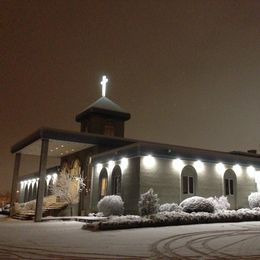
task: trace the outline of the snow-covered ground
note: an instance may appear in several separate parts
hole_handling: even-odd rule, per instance
[[[36,259],[78,259],[82,258],[87,259],[109,259],[107,258],[120,259],[128,258],[137,259],[144,259],[151,258],[155,259],[192,257],[207,259],[218,258],[231,258],[235,256],[241,258],[260,259],[260,222],[225,223],[177,226],[150,228],[144,228],[124,230],[104,231],[93,232],[81,229],[83,223],[72,221],[65,222],[59,221],[52,221],[40,223],[34,223],[30,221],[24,221],[12,220],[8,218],[0,217],[0,259],[18,259],[22,258],[29,259],[35,258]]]

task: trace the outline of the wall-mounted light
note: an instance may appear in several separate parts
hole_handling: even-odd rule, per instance
[[[155,158],[151,155],[146,155],[148,156],[144,156],[143,161],[145,167],[149,169],[154,167],[156,163]]]
[[[242,173],[242,169],[240,165],[238,164],[237,164],[232,167],[232,168],[234,172],[238,175],[240,175]]]
[[[111,160],[111,161],[108,162],[108,168],[110,172],[114,167],[115,165],[115,162]]]
[[[123,171],[126,169],[127,169],[128,165],[128,159],[124,157],[124,159],[123,157],[120,161],[120,166]]]
[[[99,162],[96,166],[96,170],[99,174],[101,170],[102,170],[103,166],[101,163],[100,163]]]
[[[198,160],[194,162],[193,165],[197,172],[199,173],[204,171],[205,167],[204,163],[202,161]]]
[[[246,170],[248,175],[252,178],[256,177],[255,176],[255,168],[252,166],[248,166]]]
[[[224,173],[226,169],[223,163],[220,162],[215,165],[215,170],[216,168],[217,173],[221,174],[225,174]]]
[[[172,161],[172,166],[174,169],[179,171],[180,173],[184,167],[185,166],[184,161],[179,158],[177,158]]]

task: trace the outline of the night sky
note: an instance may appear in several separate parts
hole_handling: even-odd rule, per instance
[[[2,1],[0,3],[0,98],[0,191],[7,191],[11,186],[14,156],[10,154],[10,146],[40,127],[45,126],[70,130],[79,130],[79,125],[74,121],[75,115],[101,96],[100,81],[103,73],[109,77],[107,96],[131,113],[132,119],[126,123],[126,137],[180,145],[226,151],[237,150],[260,149],[260,0],[229,1],[165,1],[132,1],[111,0],[73,1]],[[29,160],[25,160],[22,171],[29,171],[30,167]]]

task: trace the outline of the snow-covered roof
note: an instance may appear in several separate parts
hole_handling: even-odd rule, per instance
[[[89,116],[89,114],[94,113],[105,114],[109,114],[113,116],[121,118],[125,120],[131,119],[130,118],[130,114],[127,112],[122,108],[111,100],[106,97],[101,97],[76,116],[76,121],[79,122],[84,118]]]

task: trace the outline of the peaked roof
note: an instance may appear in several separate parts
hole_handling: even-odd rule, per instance
[[[76,121],[79,122],[84,118],[88,117],[89,115],[94,113],[108,115],[126,120],[130,119],[130,114],[125,111],[125,110],[115,103],[106,97],[102,97],[100,98],[89,106],[83,111],[76,116]]]

